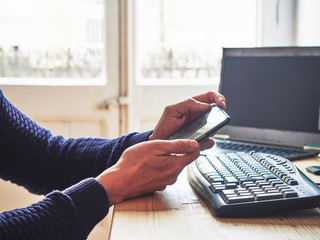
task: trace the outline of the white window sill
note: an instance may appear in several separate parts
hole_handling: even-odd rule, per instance
[[[171,79],[167,78],[149,79],[144,78],[136,81],[137,86],[204,86],[208,85],[211,86],[215,86],[219,85],[220,80],[219,78],[205,79]]]
[[[106,85],[106,80],[102,78],[0,78],[0,85],[12,85],[33,86],[102,86]]]

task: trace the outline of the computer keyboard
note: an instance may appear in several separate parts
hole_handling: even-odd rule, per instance
[[[284,147],[276,146],[261,144],[246,143],[242,142],[227,140],[223,140],[215,139],[216,145],[217,148],[235,151],[246,151],[244,152],[254,151],[273,154],[281,156],[286,158],[290,160],[300,159],[310,157],[316,156],[319,152],[314,150],[307,150],[296,148]]]
[[[288,159],[279,156],[257,152],[236,152],[216,155],[200,155],[200,157],[188,166],[188,180],[193,189],[197,192],[207,205],[214,215],[221,217],[242,217],[252,215],[263,215],[281,211],[293,210],[320,207],[320,188],[295,167]]]

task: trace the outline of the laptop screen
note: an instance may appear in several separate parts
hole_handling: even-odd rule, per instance
[[[301,147],[307,144],[311,144],[320,145],[320,47],[287,47],[285,48],[224,48],[223,53],[222,70],[221,74],[220,91],[227,99],[227,111],[231,118],[231,122],[221,132],[229,135],[233,139],[249,141]]]

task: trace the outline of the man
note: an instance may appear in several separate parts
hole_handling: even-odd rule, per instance
[[[221,94],[210,92],[194,97],[174,105],[167,106],[153,131],[142,133],[133,133],[114,139],[91,138],[65,139],[60,136],[54,136],[47,130],[39,126],[14,107],[3,95],[0,90],[0,177],[5,180],[9,180],[26,188],[31,192],[39,194],[47,194],[45,198],[39,202],[25,208],[5,212],[0,215],[0,239],[85,239],[96,224],[105,217],[110,206],[121,201],[157,191],[164,190],[166,186],[174,183],[182,169],[198,157],[201,149],[211,148],[214,143],[212,139],[208,139],[199,145],[196,141],[188,140],[177,140],[171,141],[163,140],[209,108],[214,103],[225,109],[225,99]]]

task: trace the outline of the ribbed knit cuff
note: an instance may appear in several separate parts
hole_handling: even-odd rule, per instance
[[[129,142],[129,146],[132,146],[136,144],[141,142],[148,141],[149,136],[151,135],[153,131],[148,131],[146,132],[141,133],[137,134],[136,134],[130,137]]]
[[[63,191],[63,193],[67,195],[72,199],[73,203],[78,211],[85,224],[87,227],[88,234],[92,230],[94,226],[102,220],[107,214],[110,206],[107,194],[101,184],[94,178],[87,178]]]

